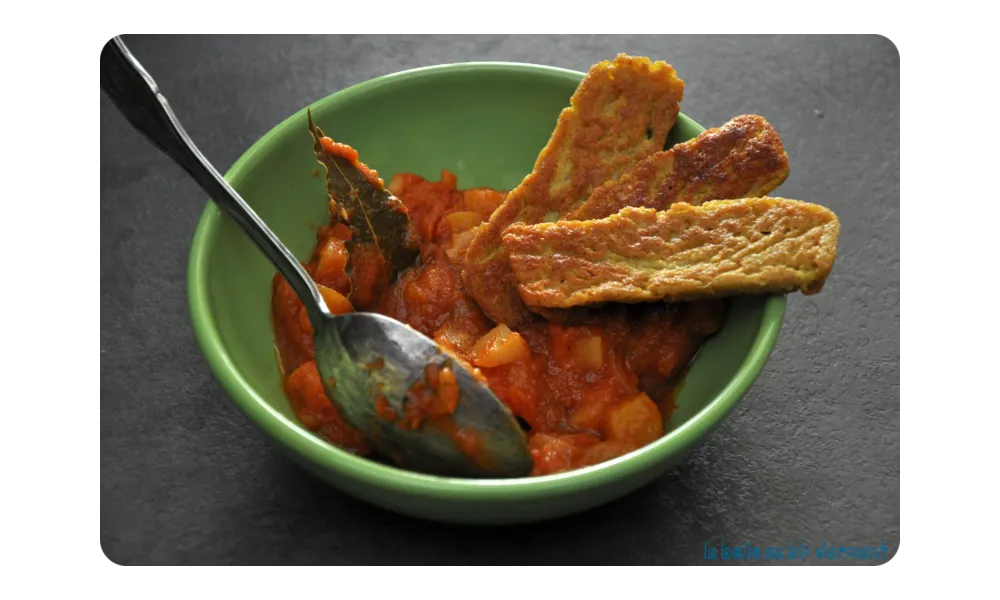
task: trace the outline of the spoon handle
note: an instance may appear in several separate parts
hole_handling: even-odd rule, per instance
[[[317,288],[299,262],[202,154],[186,133],[153,79],[132,55],[117,35],[106,44],[101,53],[101,88],[130,123],[191,176],[209,195],[224,213],[228,215],[272,262],[303,302],[312,321],[317,324],[322,317],[330,314]]]

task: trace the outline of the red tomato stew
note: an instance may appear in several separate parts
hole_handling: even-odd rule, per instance
[[[381,276],[385,265],[376,251],[370,260],[360,260],[356,248],[350,273],[346,273],[348,228],[335,222],[318,229],[316,247],[306,268],[334,313],[364,310],[392,316],[427,335],[488,384],[517,417],[527,433],[534,464],[532,475],[552,474],[611,460],[662,437],[664,423],[673,409],[673,394],[683,371],[705,338],[723,327],[727,307],[722,299],[676,304],[609,305],[591,311],[571,325],[540,319],[517,331],[491,321],[463,289],[458,261],[474,227],[487,220],[506,193],[484,188],[458,190],[456,176],[444,170],[437,183],[409,173],[393,176],[388,189],[402,200],[421,239],[420,261],[386,287]],[[345,422],[326,395],[314,359],[312,329],[303,306],[285,280],[276,274],[273,281],[272,320],[287,395],[301,424],[336,445],[362,456],[372,453],[361,434]],[[398,415],[384,402],[377,409],[384,419],[406,423],[412,416]]]

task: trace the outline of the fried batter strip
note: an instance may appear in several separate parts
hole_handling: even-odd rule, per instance
[[[605,61],[592,67],[571,98],[571,105],[562,111],[550,140],[537,158],[533,171],[514,189],[474,236],[465,257],[464,286],[491,319],[515,328],[533,318],[519,297],[501,237],[502,233],[511,223],[537,223],[557,220],[583,203],[597,185],[615,180],[639,161],[662,149],[678,113],[684,85],[669,64],[621,54],[612,62]]]
[[[596,188],[586,202],[562,218],[570,220],[586,220],[607,217],[626,207],[643,207],[662,210],[677,202],[699,205],[710,200],[747,198],[767,195],[783,183],[789,173],[788,159],[778,135],[764,118],[756,115],[739,115],[718,128],[707,130],[695,138],[643,159],[617,181],[605,183]]]
[[[605,219],[537,224],[514,224],[505,231],[504,238],[523,301],[532,306],[564,308],[607,302],[677,301],[742,294],[787,293],[799,290],[808,295],[819,292],[833,266],[840,223],[833,212],[822,206],[789,199],[764,197],[708,202],[698,207],[678,202],[665,211],[629,207]]]

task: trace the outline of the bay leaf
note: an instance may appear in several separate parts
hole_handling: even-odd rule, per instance
[[[357,155],[350,147],[336,144],[330,140],[324,145],[325,133],[312,119],[311,111],[307,111],[309,129],[314,141],[314,152],[318,161],[324,166],[332,216],[351,230],[351,238],[346,245],[349,254],[348,275],[351,275],[352,260],[364,246],[376,248],[386,262],[385,285],[379,285],[377,291],[382,292],[395,278],[397,274],[415,264],[419,254],[419,237],[413,229],[405,205],[386,189],[382,181],[365,165],[358,160]]]

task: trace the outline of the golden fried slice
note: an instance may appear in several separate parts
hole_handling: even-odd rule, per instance
[[[522,299],[531,306],[564,308],[606,302],[676,301],[741,294],[786,293],[800,290],[809,295],[820,291],[834,263],[839,226],[838,218],[826,207],[795,200],[767,197],[712,201],[697,207],[684,203],[673,204],[667,211],[629,207],[605,219],[528,225],[514,224],[503,233]]]
[[[570,106],[562,111],[550,140],[537,158],[533,171],[514,189],[474,236],[465,257],[464,286],[492,320],[517,328],[530,320],[531,315],[519,297],[500,234],[514,222],[535,223],[556,220],[585,201],[597,185],[616,179],[638,161],[662,149],[678,113],[684,85],[670,65],[621,54],[612,62],[606,61],[593,66],[572,97]]]
[[[789,173],[788,159],[778,135],[764,118],[756,115],[739,115],[718,128],[708,130],[693,139],[652,155],[638,163],[617,181],[606,183],[596,188],[586,202],[565,216],[569,220],[599,219],[616,213],[624,207],[644,207],[662,210],[677,202],[699,205],[710,200],[747,198],[767,195],[783,183]]]

